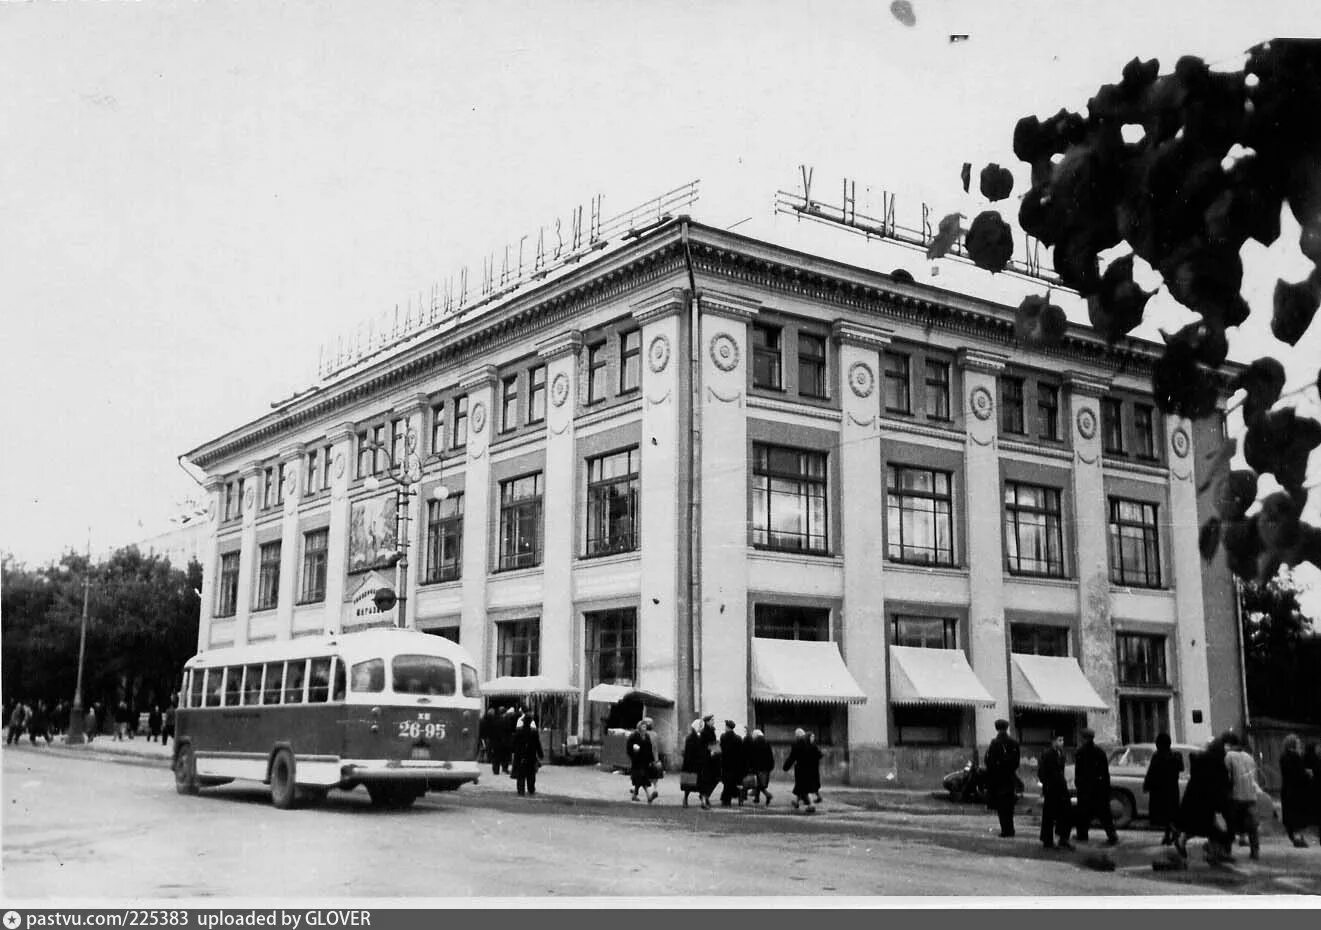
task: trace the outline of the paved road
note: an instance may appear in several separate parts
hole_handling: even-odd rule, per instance
[[[22,748],[4,751],[3,879],[6,899],[135,898],[232,899],[429,898],[509,896],[1046,895],[1206,893],[1215,889],[1170,884],[1136,868],[1105,874],[1081,867],[1076,858],[1048,856],[1029,841],[1006,843],[981,832],[986,820],[957,813],[945,815],[863,812],[813,817],[753,809],[707,812],[547,795],[529,801],[490,787],[428,797],[406,812],[372,810],[363,791],[333,793],[319,809],[274,811],[264,788],[234,784],[189,798],[175,794],[168,769]]]

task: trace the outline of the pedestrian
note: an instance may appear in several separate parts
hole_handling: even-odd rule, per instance
[[[1065,773],[1064,738],[1062,734],[1056,733],[1038,761],[1038,777],[1042,787],[1042,805],[1040,839],[1043,846],[1048,849],[1057,848],[1067,850],[1075,849],[1068,839],[1072,831],[1071,818],[1072,813]]]
[[[1206,837],[1207,843],[1205,848],[1207,860],[1213,864],[1233,859],[1230,849],[1233,837],[1229,830],[1227,817],[1230,803],[1230,782],[1224,746],[1218,738],[1209,742],[1205,749],[1192,754],[1189,766],[1189,780],[1180,803],[1178,819],[1179,835],[1175,841],[1175,847],[1183,858],[1187,859],[1187,840],[1196,837]]]
[[[1321,744],[1311,740],[1302,755],[1304,767],[1310,775],[1310,782],[1309,803],[1307,807],[1310,812],[1311,821],[1318,829],[1318,841],[1321,842]]]
[[[36,746],[38,737],[44,737],[47,745],[51,743],[52,738],[49,717],[45,700],[39,700],[35,704],[28,722],[28,730],[30,743]]]
[[[689,795],[694,792],[700,792],[700,777],[707,760],[707,749],[702,740],[703,720],[699,718],[693,721],[685,738],[680,775],[680,789],[683,795],[682,806],[689,807]]]
[[[748,771],[756,777],[756,787],[752,789],[754,805],[763,795],[768,807],[773,797],[769,789],[769,781],[776,764],[773,750],[761,729],[754,729],[746,745],[746,763]]]
[[[815,731],[807,731],[807,740],[813,747],[817,747],[818,739]],[[813,795],[814,804],[822,804],[822,797],[820,793],[820,785],[818,780],[818,786]],[[818,755],[824,759],[824,753],[818,749]]]
[[[129,719],[129,710],[126,702],[122,701],[117,706],[115,712],[115,737],[116,741],[123,741],[127,735]]]
[[[708,714],[703,718],[700,740],[705,750],[705,754],[699,778],[697,791],[702,802],[703,809],[710,809],[710,799],[721,779],[721,750],[718,737],[714,727],[714,715]]]
[[[170,705],[166,709],[163,716],[162,731],[162,746],[165,746],[175,733],[177,712],[176,711],[178,698],[175,694],[171,699]]]
[[[496,717],[495,709],[489,706],[486,712],[480,720],[478,727],[478,759],[479,763],[493,764],[492,734]],[[493,768],[493,774],[498,774],[498,769]]]
[[[795,731],[795,741],[783,766],[784,771],[794,770],[793,800],[792,805],[794,809],[798,809],[801,802],[808,814],[815,811],[812,801],[812,795],[820,791],[820,766],[821,750],[807,738],[807,734],[801,727]]]
[[[84,717],[83,725],[86,742],[90,744],[93,740],[97,732],[98,718],[96,706],[94,705],[88,707],[87,711]]]
[[[1077,799],[1076,822],[1076,835],[1079,842],[1087,841],[1090,826],[1093,819],[1099,820],[1107,838],[1107,845],[1116,845],[1119,840],[1113,822],[1110,806],[1110,782],[1108,758],[1103,750],[1095,744],[1095,732],[1090,728],[1083,728],[1080,732],[1080,742],[1075,754],[1075,786]]]
[[[984,760],[987,773],[987,807],[996,811],[1000,826],[1000,837],[1011,838],[1015,836],[1013,817],[1016,798],[1017,771],[1021,761],[1019,744],[1009,733],[1009,721],[1002,718],[995,721],[996,735],[989,744]]]
[[[27,724],[28,717],[26,705],[19,699],[15,704],[9,718],[9,729],[7,734],[6,743],[8,745],[17,743]]]
[[[148,741],[156,741],[160,740],[163,723],[163,716],[158,704],[154,704],[151,711],[148,716]]]
[[[1299,750],[1301,742],[1297,734],[1288,734],[1283,741],[1280,765],[1282,782],[1281,795],[1282,821],[1288,837],[1295,847],[1304,848],[1308,845],[1304,834],[1311,818],[1313,779]]]
[[[1226,749],[1226,765],[1230,780],[1230,798],[1228,826],[1233,835],[1247,836],[1250,860],[1258,860],[1260,852],[1259,829],[1255,810],[1258,792],[1255,762],[1250,754],[1245,751],[1237,734],[1229,732],[1221,736]]]
[[[626,751],[630,760],[631,796],[632,801],[639,801],[639,790],[644,793],[649,804],[656,800],[659,792],[653,788],[653,779],[658,777],[660,767],[652,734],[652,718],[643,717],[626,739]]]
[[[1161,845],[1169,845],[1173,843],[1177,834],[1176,822],[1180,797],[1179,778],[1184,768],[1182,753],[1173,752],[1171,737],[1167,732],[1160,732],[1156,738],[1156,750],[1151,759],[1143,783],[1143,791],[1149,795],[1149,819],[1152,825],[1162,827],[1164,831]]]
[[[501,758],[501,766],[503,772],[513,778],[512,763],[513,741],[518,721],[523,718],[521,712],[516,708],[512,706],[505,711],[503,722],[503,734]]]
[[[737,734],[735,721],[726,719],[725,724],[725,732],[720,735],[721,780],[723,785],[720,801],[722,807],[729,807],[736,798],[743,807],[745,795],[743,781],[746,771],[746,763],[742,738]]]
[[[511,774],[516,782],[517,794],[536,795],[536,774],[543,756],[539,732],[535,720],[527,713],[517,719],[510,743],[510,752]]]

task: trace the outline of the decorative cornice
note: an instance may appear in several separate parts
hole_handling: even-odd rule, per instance
[[[498,368],[493,365],[484,365],[464,375],[460,380],[458,386],[461,391],[470,392],[478,388],[494,386],[498,377]]]
[[[746,406],[751,410],[764,410],[820,420],[837,425],[842,421],[842,414],[840,409],[791,402],[749,393]]]
[[[890,345],[893,335],[891,330],[866,326],[841,319],[836,319],[831,326],[832,337],[837,344],[848,345],[864,349],[883,351]]]
[[[700,293],[700,305],[703,312],[710,315],[724,317],[746,323],[755,317],[762,305],[762,301],[743,297],[733,294],[707,289]]]
[[[1007,356],[996,353],[974,349],[964,348],[957,353],[957,361],[960,368],[966,371],[976,371],[996,375],[1003,371],[1008,360]]]
[[[1112,381],[1077,371],[1066,371],[1063,377],[1064,384],[1068,386],[1073,393],[1081,396],[1102,397],[1109,393]]]
[[[949,429],[941,429],[919,424],[906,420],[889,417],[882,417],[879,424],[879,428],[882,433],[889,432],[902,433],[940,440],[956,446],[966,446],[967,435],[964,431]]]
[[[577,356],[581,349],[583,342],[582,334],[579,330],[571,329],[538,343],[536,347],[537,354],[546,361],[551,361],[564,356]]]
[[[687,304],[687,292],[679,288],[671,288],[631,304],[630,309],[633,317],[637,323],[641,325],[683,312]]]

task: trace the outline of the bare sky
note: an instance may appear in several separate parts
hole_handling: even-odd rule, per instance
[[[36,564],[91,541],[97,550],[154,535],[198,488],[175,463],[178,454],[266,412],[270,402],[312,384],[319,345],[469,265],[600,193],[607,215],[698,177],[703,183],[696,219],[737,230],[887,270],[903,263],[929,275],[922,257],[773,216],[773,192],[797,186],[799,163],[815,165],[818,185],[837,186],[842,175],[899,193],[902,206],[960,209],[960,164],[997,160],[1016,169],[1009,141],[1019,116],[1081,106],[1133,56],[1160,58],[1165,70],[1184,52],[1235,68],[1252,43],[1305,29],[1314,0],[1265,4],[912,0],[918,23],[906,28],[889,12],[890,2],[535,2],[0,3],[0,378],[5,416],[0,474],[0,548]],[[1252,280],[1254,306],[1267,315],[1275,274],[1299,269],[1295,227]],[[1258,320],[1234,346],[1239,358],[1279,350]],[[1295,383],[1313,378],[1321,347],[1315,330],[1299,347],[1313,362],[1293,372]],[[955,270],[936,283],[984,289],[989,275]]]

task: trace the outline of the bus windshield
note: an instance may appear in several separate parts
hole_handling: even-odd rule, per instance
[[[400,655],[393,658],[392,669],[393,677],[392,686],[395,693],[406,694],[450,696],[456,694],[456,672],[453,662],[441,657],[422,655]]]

